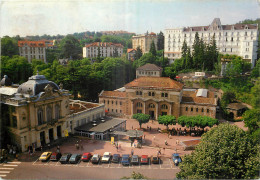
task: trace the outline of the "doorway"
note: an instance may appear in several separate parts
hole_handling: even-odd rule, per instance
[[[51,143],[54,139],[53,132],[53,128],[49,129],[49,137]]]
[[[61,138],[61,126],[57,126],[57,137],[60,138]]]
[[[42,146],[44,146],[46,144],[45,137],[45,131],[41,131],[43,132],[40,132],[40,141]]]
[[[154,119],[154,111],[149,111],[150,119]]]

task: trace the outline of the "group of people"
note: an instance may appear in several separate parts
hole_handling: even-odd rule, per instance
[[[189,128],[187,131],[186,127],[183,131],[181,128],[172,128],[172,130],[170,130],[170,135],[185,136],[187,135],[200,136],[204,133],[207,132],[207,128],[206,131],[198,129],[193,128],[192,127],[190,131]]]
[[[9,155],[13,155],[14,158],[17,158],[18,148],[16,146],[10,145],[8,143],[7,147],[7,151]],[[7,156],[6,157],[7,159]]]
[[[83,144],[80,139],[80,143],[78,140],[75,144],[75,146],[77,150],[82,149],[80,150],[84,150]]]

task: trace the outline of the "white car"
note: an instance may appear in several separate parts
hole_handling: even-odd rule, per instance
[[[105,152],[103,155],[102,159],[101,160],[102,163],[108,163],[109,162],[111,157],[111,153],[109,152]]]

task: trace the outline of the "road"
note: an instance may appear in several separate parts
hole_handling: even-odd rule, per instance
[[[41,178],[48,179],[46,178],[55,179],[119,179],[125,176],[131,176],[132,171],[139,172],[149,178],[158,179],[172,179],[176,177],[176,173],[179,172],[179,168],[175,167],[172,162],[169,158],[163,158],[160,164],[153,164],[149,163],[148,165],[124,166],[120,164],[109,163],[109,164],[101,164],[94,165],[89,162],[80,162],[77,164],[61,164],[58,162],[42,162],[37,159],[36,161],[32,162],[17,162],[19,161],[4,163],[0,164],[0,177],[7,179],[37,179]]]

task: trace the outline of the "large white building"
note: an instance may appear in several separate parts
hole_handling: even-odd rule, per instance
[[[220,53],[225,54],[232,54],[241,56],[245,59],[252,63],[252,66],[254,66],[257,58],[258,34],[258,24],[243,24],[225,25],[221,25],[220,18],[215,18],[212,23],[208,26],[202,26],[179,28],[165,29],[165,50],[164,48],[165,57],[169,58],[171,64],[175,59],[181,58],[181,51],[184,40],[186,40],[187,45],[192,48],[195,37],[196,32],[198,32],[200,38],[203,38],[204,42],[209,43],[212,39],[213,35],[215,35],[216,44]]]
[[[32,41],[24,40],[26,41],[18,41],[19,52],[20,56],[21,56],[25,57],[28,61],[30,64],[32,61],[32,59],[36,59],[41,60],[46,63],[47,63],[46,56],[46,49],[53,49],[54,45],[52,40],[48,40]]]
[[[98,46],[100,49],[100,56],[103,57],[114,57],[116,50],[118,53],[117,57],[118,56],[122,56],[123,52],[123,45],[119,44],[110,43],[104,42],[105,43],[100,42],[96,42],[94,43],[88,44],[84,47],[83,48],[83,57],[86,58],[91,58],[98,57]]]

